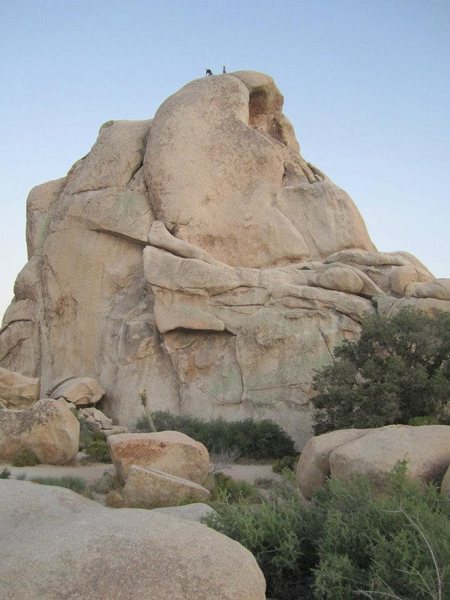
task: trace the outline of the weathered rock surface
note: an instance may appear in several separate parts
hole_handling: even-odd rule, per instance
[[[28,410],[0,410],[0,459],[7,461],[11,461],[19,454],[24,451],[32,452],[41,463],[48,464],[61,465],[71,462],[75,457],[78,451],[80,426],[78,421],[64,401],[44,399],[37,402]]]
[[[82,408],[79,410],[79,414],[82,419],[84,419],[89,429],[93,431],[98,431],[102,430],[107,431],[111,431],[113,426],[112,424],[112,420],[107,417],[103,412],[99,410],[94,407],[89,407],[87,408]]]
[[[40,379],[27,377],[19,373],[8,370],[0,367],[0,403],[9,408],[22,409],[29,408],[29,406],[39,399],[40,389]]]
[[[194,503],[185,505],[170,507],[165,507],[153,509],[157,512],[173,517],[198,522],[203,522],[203,520],[209,517],[218,517],[217,512],[209,505],[202,503]]]
[[[330,471],[332,476],[344,478],[356,473],[365,473],[376,479],[382,481],[385,475],[390,472],[399,461],[406,461],[408,476],[424,483],[432,481],[441,482],[450,462],[450,426],[440,425],[420,426],[416,427],[404,425],[392,425],[368,431],[369,434],[336,448],[330,455]]]
[[[305,498],[310,499],[316,491],[322,487],[330,475],[330,455],[335,449],[367,434],[371,430],[351,429],[346,429],[332,432],[314,437],[308,441],[303,449],[296,469],[297,479],[300,490]]]
[[[406,305],[427,311],[450,310],[450,280],[437,279],[413,256],[405,252],[377,253],[353,200],[301,155],[292,125],[282,113],[283,97],[271,78],[261,73],[243,71],[195,80],[164,101],[152,121],[110,121],[101,128],[92,152],[74,164],[66,177],[33,188],[27,202],[27,240],[29,261],[17,278],[14,300],[6,312],[0,334],[0,365],[40,379],[44,390],[73,375],[74,370],[99,381],[106,391],[105,412],[116,423],[132,428],[142,413],[138,390],[146,389],[152,410],[234,420],[247,417],[275,419],[302,446],[311,434],[311,393],[314,370],[331,361],[334,345],[359,334],[361,319],[368,314],[392,314]]]
[[[440,484],[450,463],[450,426],[438,425],[422,426],[391,425],[379,428],[358,430],[354,429],[342,430],[326,433],[309,440],[302,453],[297,468],[297,480],[302,494],[309,499],[324,483],[328,476],[344,479],[356,474],[366,474],[381,484],[385,478],[399,462],[405,461],[409,477],[423,483],[434,482]]]
[[[120,434],[108,437],[108,445],[113,462],[119,476],[123,481],[127,480],[131,465],[159,470],[171,475],[179,477],[201,484],[206,480],[209,468],[209,454],[205,446],[182,433],[174,431],[163,431],[155,433],[130,433]]]
[[[17,481],[0,480],[0,579],[2,583],[0,597],[10,600],[59,600],[63,597],[87,600],[127,600],[131,598],[154,598],[160,600],[265,600],[264,578],[253,556],[239,544],[201,524],[167,516],[154,511],[131,509],[110,510],[65,489]]]
[[[207,489],[196,483],[187,479],[181,478],[156,469],[145,468],[132,465],[128,472],[126,482],[122,492],[122,496],[127,507],[151,508],[177,506],[183,501],[200,502],[207,501],[210,497],[210,493]]]

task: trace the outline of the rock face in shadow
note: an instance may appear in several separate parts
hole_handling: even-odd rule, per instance
[[[150,121],[110,121],[103,126],[91,152],[73,166],[65,178],[36,187],[29,195],[27,210],[27,241],[30,260],[17,277],[14,300],[6,312],[0,336],[0,366],[42,379],[42,389],[49,389],[68,377],[95,377],[107,391],[103,411],[116,422],[130,427],[142,414],[138,389],[146,389],[151,408],[210,418],[238,419],[247,417],[275,419],[302,446],[311,434],[309,403],[314,370],[330,361],[335,344],[359,334],[361,319],[371,313],[391,314],[406,305],[429,311],[450,309],[449,280],[436,280],[416,258],[405,252],[385,253],[376,251],[353,200],[301,155],[292,125],[282,113],[283,97],[270,76],[253,72],[239,72],[194,80],[164,102]]]

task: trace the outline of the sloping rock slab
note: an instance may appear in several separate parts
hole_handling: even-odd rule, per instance
[[[176,506],[182,502],[188,500],[201,502],[209,499],[210,493],[207,489],[198,484],[188,480],[165,473],[155,469],[147,469],[132,465],[129,471],[127,481],[123,489],[122,494],[126,505],[130,507],[151,508]]]
[[[169,517],[153,511],[124,509],[108,509],[65,489],[22,482],[0,480],[0,529],[2,541],[0,548],[0,598],[10,600],[127,600],[131,598],[163,600],[265,600],[264,578],[253,556],[239,544],[201,524]]]
[[[119,434],[108,438],[109,450],[118,475],[125,481],[132,465],[160,470],[166,473],[201,484],[206,480],[209,468],[209,454],[205,446],[182,433],[174,431],[164,431],[155,433],[135,433]]]
[[[202,503],[193,503],[181,506],[154,508],[153,511],[173,517],[197,522],[201,522],[208,517],[218,517],[218,513],[209,505]]]
[[[11,461],[22,451],[30,451],[38,458],[41,463],[59,465],[67,464],[73,460],[78,452],[80,427],[79,423],[65,402],[49,399],[38,400],[29,410],[0,410],[0,460]]]
[[[21,374],[4,368],[0,368],[0,402],[4,404],[7,408],[24,409],[29,408],[29,406],[39,399],[40,389],[40,379],[27,377]]]
[[[67,401],[79,407],[87,406],[95,404],[105,395],[105,390],[95,379],[87,377],[70,379],[60,384],[51,392],[51,396],[56,399],[63,398]]]

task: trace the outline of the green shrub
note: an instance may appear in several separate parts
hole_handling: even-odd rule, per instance
[[[91,489],[95,492],[101,494],[107,494],[113,490],[120,490],[123,486],[118,475],[115,472],[105,471],[101,477],[92,484]]]
[[[210,453],[219,453],[237,450],[242,458],[263,459],[280,458],[286,455],[295,453],[293,442],[284,430],[275,423],[269,420],[256,421],[252,419],[246,419],[242,421],[228,422],[222,419],[217,419],[207,422],[197,418],[183,415],[174,415],[167,412],[157,411],[152,413],[156,431],[169,430],[179,431],[204,444]],[[138,420],[136,428],[141,431],[151,431],[145,416]]]
[[[450,313],[438,312],[435,317],[410,309],[406,309],[389,318],[377,316],[363,320],[360,338],[356,341],[346,341],[335,350],[336,362],[318,371],[313,382],[317,394],[313,399],[315,410],[315,430],[317,434],[335,429],[377,427],[389,424],[406,423],[418,417],[432,418],[441,423],[448,422],[448,410],[450,394]]]
[[[366,477],[359,476],[346,483],[331,479],[326,487],[318,492],[310,505],[303,504],[294,485],[285,482],[267,499],[263,499],[257,504],[242,497],[233,503],[224,496],[212,504],[220,516],[206,519],[208,524],[247,547],[255,556],[266,578],[267,584],[267,595],[275,600],[297,600],[311,598],[318,600],[350,600],[358,597],[427,600],[450,598],[450,521],[449,502],[432,486],[423,489],[406,478],[404,466],[398,466],[382,490]]]
[[[413,426],[434,425],[438,424],[441,422],[436,417],[428,416],[422,416],[418,417],[415,417],[409,420],[408,424]]]
[[[296,600],[312,598],[311,585],[312,569],[315,565],[316,555],[313,544],[318,534],[318,526],[315,513],[303,506],[295,487],[286,481],[269,500],[263,499],[257,504],[243,497],[233,500],[224,495],[212,505],[220,517],[210,516],[204,521],[210,526],[239,542],[252,552],[264,574],[267,584],[267,596],[276,600]]]
[[[213,479],[211,502],[222,501],[226,501],[231,503],[236,502],[242,499],[245,499],[251,502],[258,502],[260,499],[260,495],[256,487],[247,481],[236,480],[229,476],[219,472],[214,474]]]
[[[319,564],[315,571],[315,581],[314,586],[316,597],[321,600],[349,600],[356,597],[380,598],[385,597],[420,600],[448,598],[450,593],[450,516],[448,502],[430,485],[424,492],[413,482],[407,480],[404,468],[398,467],[383,493],[367,477],[356,477],[349,483],[343,483],[338,480],[330,480],[328,487],[317,494],[315,508],[321,516],[322,531],[318,541]]]
[[[11,464],[16,467],[31,466],[35,466],[41,463],[34,453],[28,450],[24,450],[16,454]]]
[[[111,459],[107,442],[106,438],[100,433],[95,433],[97,434],[93,434],[92,439],[86,444],[85,451],[91,459],[99,462],[110,463]]]
[[[282,474],[285,470],[294,471],[298,462],[299,458],[299,453],[294,455],[288,455],[276,460],[273,464],[272,467],[273,472]]]
[[[11,476],[11,471],[7,468],[5,467],[0,473],[0,479],[9,479]]]
[[[79,494],[84,495],[89,495],[89,492],[87,483],[84,479],[77,477],[67,476],[59,477],[35,477],[30,480],[34,483],[43,485],[56,486],[67,488]]]

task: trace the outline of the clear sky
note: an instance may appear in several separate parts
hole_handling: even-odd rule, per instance
[[[371,236],[380,251],[407,250],[418,256],[439,277],[450,276],[450,0],[75,0],[0,0],[0,316],[10,301],[15,276],[26,261],[25,228],[25,206],[27,193],[34,185],[65,175],[72,164],[92,147],[101,123],[111,119],[149,119],[163,100],[193,78],[203,76],[205,69],[256,70],[271,74],[285,96],[285,112],[294,125],[305,158],[315,164],[351,195],[366,221]]]

